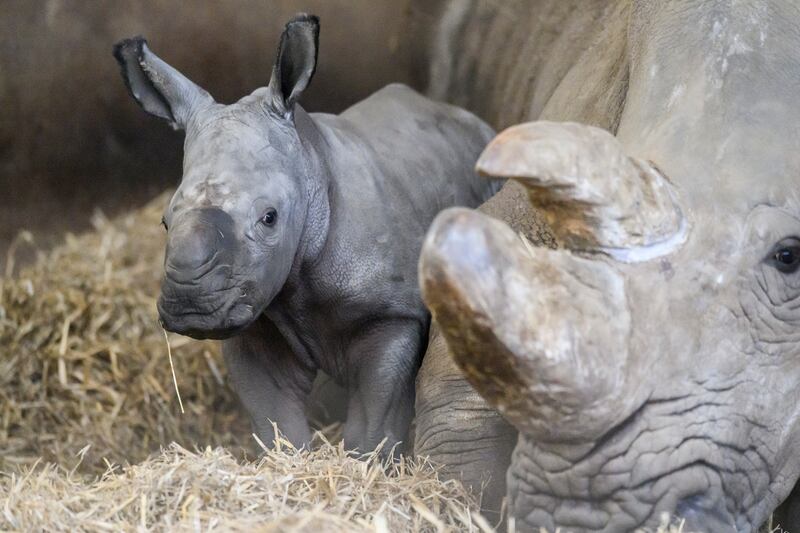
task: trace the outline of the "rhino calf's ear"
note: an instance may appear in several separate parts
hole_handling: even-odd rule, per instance
[[[214,102],[209,94],[151,52],[147,46],[147,41],[140,36],[118,42],[114,47],[113,53],[121,68],[123,78],[130,94],[146,112],[166,120],[176,129],[184,129],[192,113],[199,107]]]
[[[280,114],[290,119],[293,114],[294,106],[304,90],[308,87],[316,69],[318,50],[319,28],[319,18],[313,15],[299,14],[287,23],[282,35],[269,86],[271,90],[273,100],[272,105]]]

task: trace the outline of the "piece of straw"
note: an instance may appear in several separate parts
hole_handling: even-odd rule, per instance
[[[175,371],[172,357],[170,344],[167,332],[161,324],[161,328],[164,334],[165,339],[167,347],[168,356],[172,377],[175,390],[178,400],[180,408],[181,413],[184,414],[185,413],[178,385]]]

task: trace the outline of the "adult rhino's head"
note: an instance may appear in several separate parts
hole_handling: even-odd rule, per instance
[[[508,129],[489,146],[477,166],[485,174],[515,178],[528,187],[531,201],[546,214],[563,248],[557,250],[534,248],[500,222],[467,210],[448,210],[435,221],[424,246],[420,268],[424,295],[460,367],[476,389],[521,431],[507,479],[511,512],[520,526],[579,531],[628,531],[658,523],[662,511],[686,518],[691,531],[753,531],[789,493],[800,475],[800,209],[797,187],[800,165],[800,10],[792,2],[635,2],[629,29],[630,86],[616,137],[585,125],[539,122]]]
[[[322,223],[309,216],[319,198],[318,163],[297,132],[309,119],[295,104],[313,76],[316,63],[319,26],[317,17],[300,15],[288,23],[283,34],[269,85],[231,105],[217,104],[210,95],[152,53],[141,37],[117,43],[114,52],[131,95],[147,112],[168,121],[174,128],[186,130],[183,178],[162,219],[168,233],[164,279],[158,306],[161,321],[168,330],[201,338],[225,338],[249,325],[278,293],[290,273],[303,244],[310,247],[323,236]]]

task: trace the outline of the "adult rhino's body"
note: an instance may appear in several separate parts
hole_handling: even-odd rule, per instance
[[[470,108],[499,128],[534,118],[577,121],[615,131],[626,93],[628,77],[625,37],[631,2],[567,0],[520,1],[501,4],[486,0],[454,0],[420,4],[418,8],[440,23],[430,45],[429,94]],[[518,433],[466,380],[449,353],[444,339],[435,323],[431,327],[429,343],[417,381],[415,453],[428,456],[443,466],[443,475],[461,479],[482,495],[483,511],[499,511],[506,492],[505,476]],[[556,242],[545,221],[531,206],[522,187],[511,180],[479,210],[504,222],[535,245],[554,247]]]
[[[463,54],[450,74],[432,85],[462,103],[513,94],[515,79],[527,105],[499,113],[491,104],[482,112],[500,125],[526,116],[602,126],[616,134],[620,144],[596,130],[575,124],[539,123],[508,131],[497,139],[479,163],[484,173],[521,179],[568,251],[531,248],[518,235],[537,236],[514,224],[515,217],[537,220],[511,182],[486,207],[508,202],[498,217],[516,229],[474,213],[459,211],[442,214],[430,232],[421,261],[424,295],[443,334],[434,334],[418,382],[417,452],[430,454],[470,481],[493,474],[490,497],[506,491],[518,529],[563,528],[572,531],[624,531],[657,524],[662,511],[684,516],[693,531],[753,531],[790,492],[799,475],[800,306],[800,207],[795,190],[800,168],[800,7],[789,1],[647,1],[589,2],[585,11],[573,10],[578,3],[545,1],[492,7],[495,2],[452,3],[450,10],[451,45],[481,34],[488,46],[506,47],[491,36],[507,17],[559,22],[557,32],[527,39],[519,29],[506,39],[516,50],[514,58],[487,63],[480,54]],[[467,71],[485,73],[495,86],[478,81],[472,91],[452,82]],[[497,483],[509,460],[506,490]],[[483,403],[461,378],[462,374],[489,403]],[[517,429],[521,433],[512,456],[507,455]],[[444,337],[456,363],[446,357]],[[495,70],[506,61],[506,77]]]

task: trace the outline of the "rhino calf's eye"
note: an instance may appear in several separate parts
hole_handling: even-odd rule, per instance
[[[273,226],[277,219],[277,211],[270,207],[260,220],[260,222],[266,226]]]
[[[796,246],[788,246],[777,249],[773,255],[772,260],[774,265],[780,272],[787,273],[795,273],[800,267],[800,247]]]
[[[168,226],[164,217],[162,216],[161,220],[161,224],[165,230],[166,231],[168,231]]]

